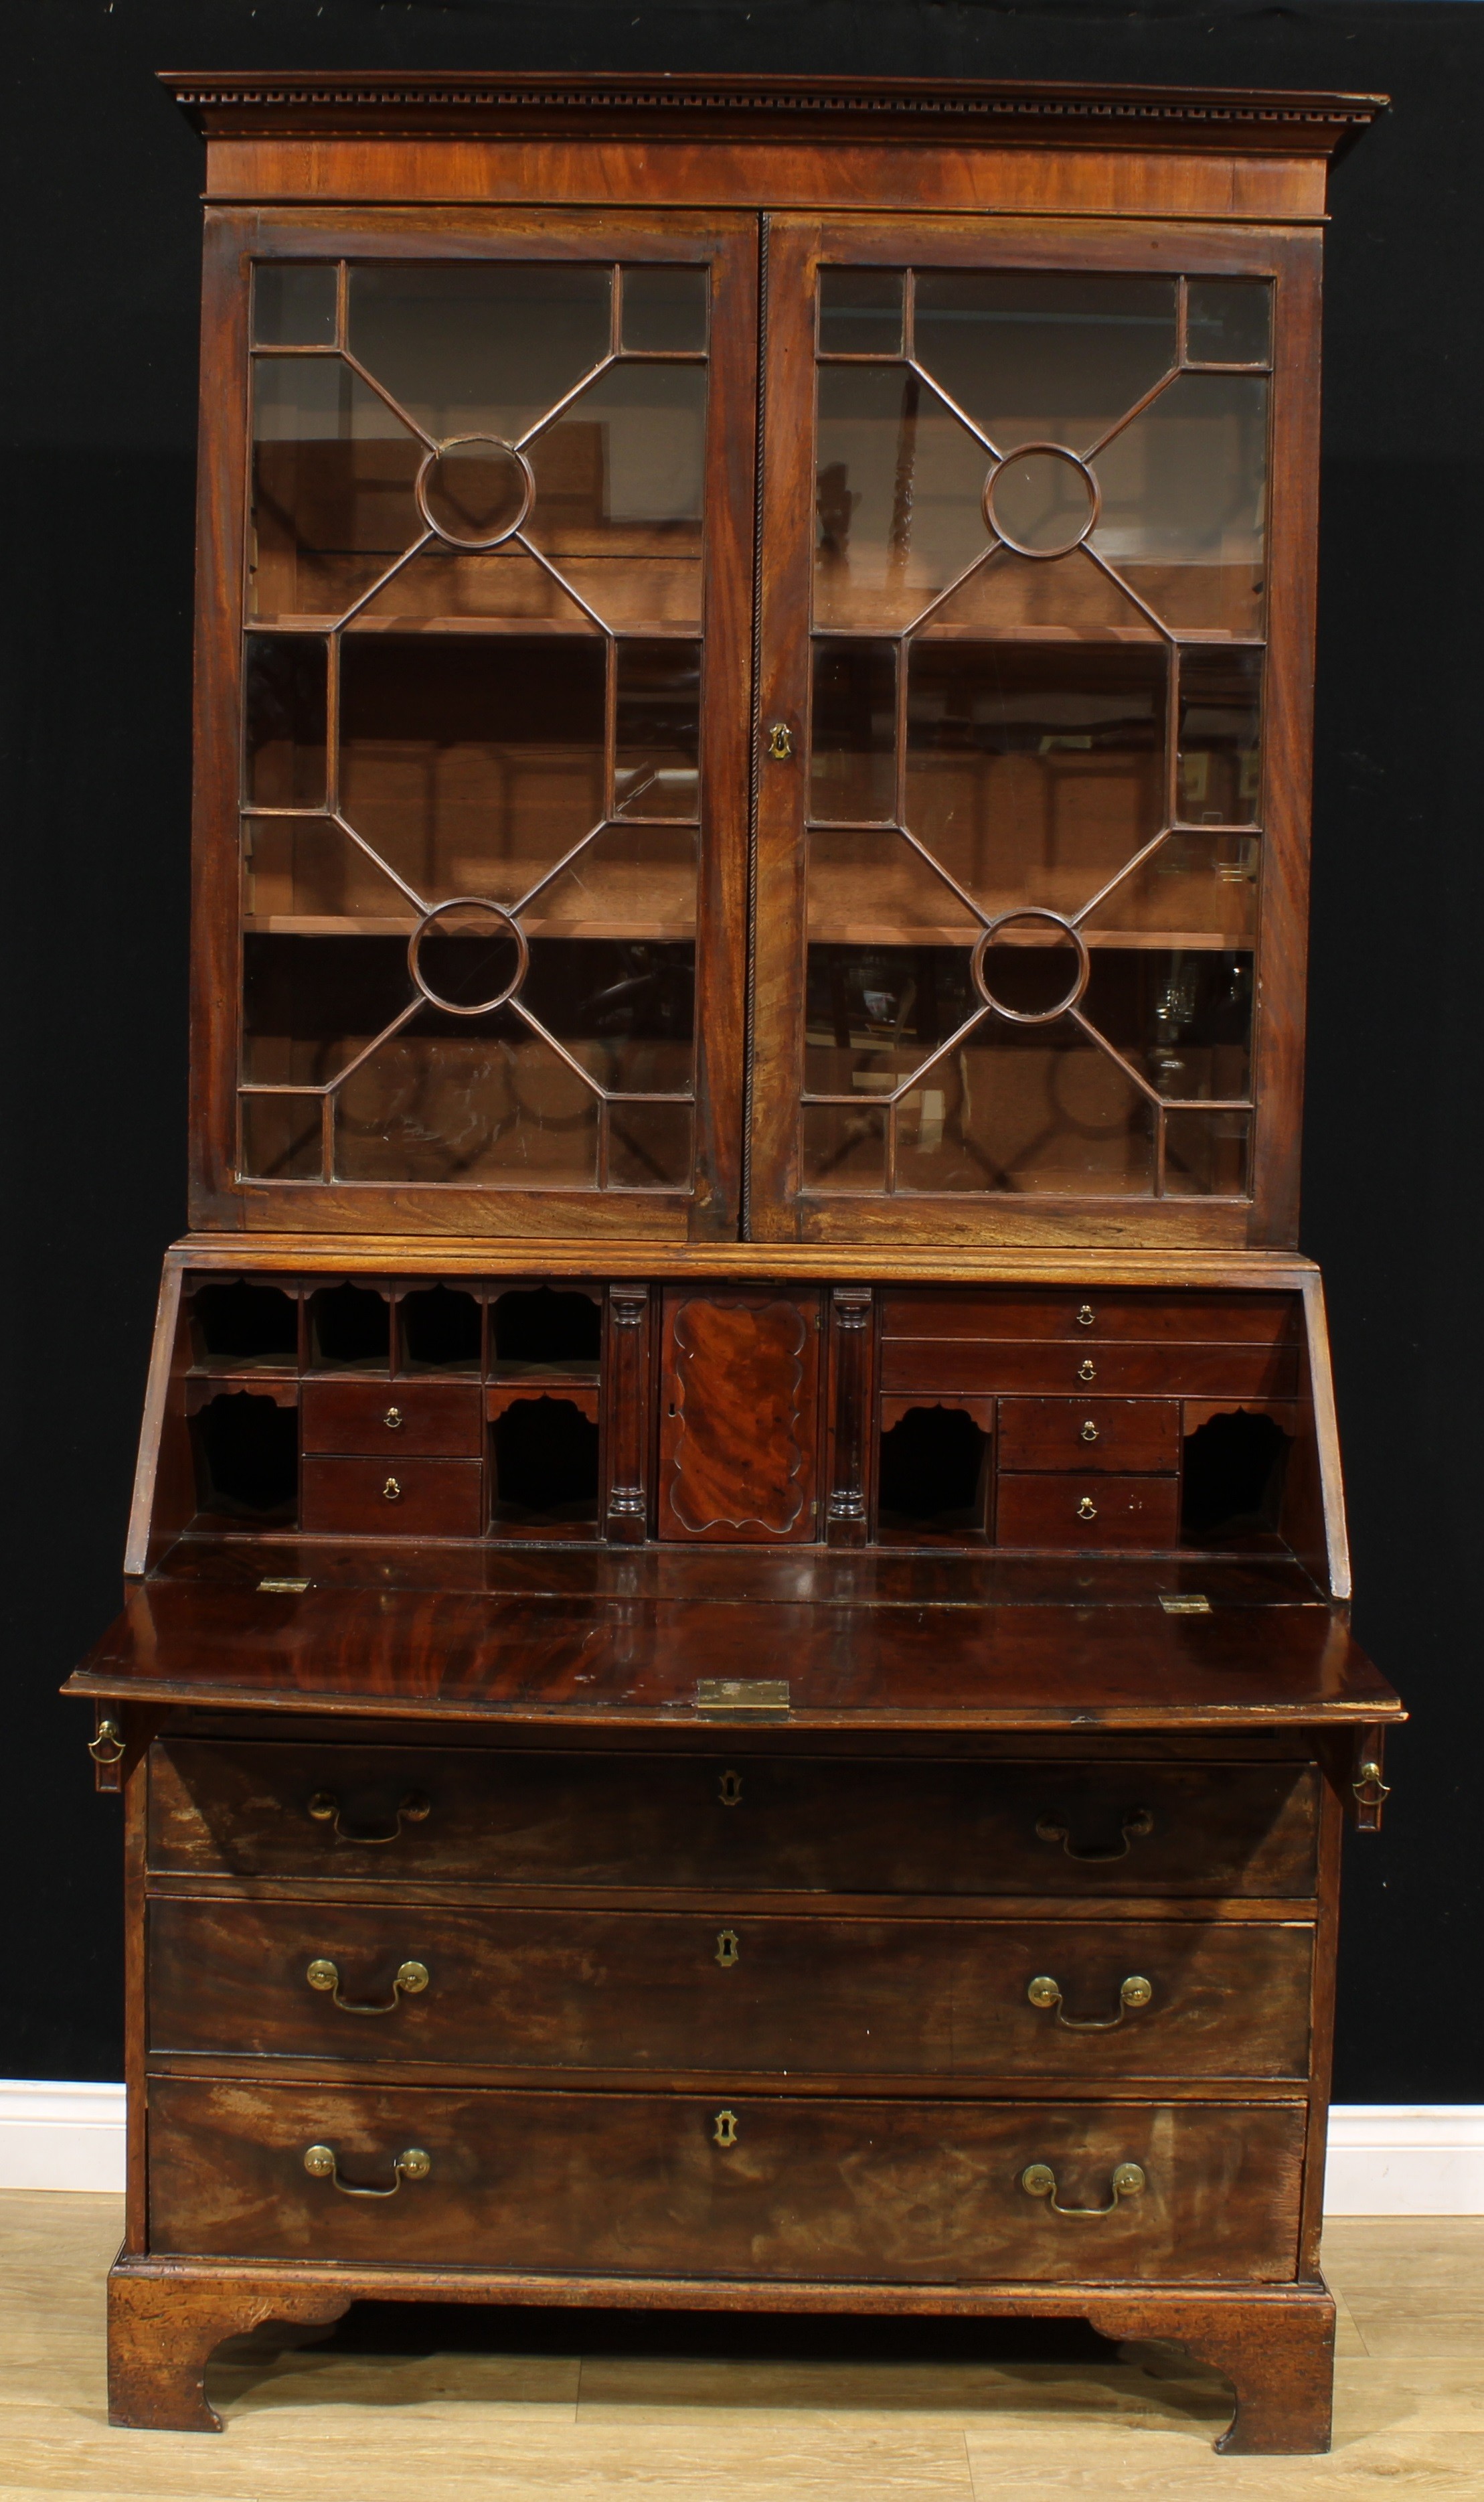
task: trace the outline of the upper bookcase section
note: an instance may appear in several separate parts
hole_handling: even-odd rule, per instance
[[[1317,420],[1319,228],[1328,157],[1379,109],[1370,97],[908,83],[297,75],[173,79],[208,142],[197,737],[193,1218],[200,1228],[612,1239],[1282,1245],[1295,1237],[1301,1069]]]

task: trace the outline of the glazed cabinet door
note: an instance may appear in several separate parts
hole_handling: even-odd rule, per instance
[[[1311,240],[1234,229],[983,220],[808,221],[771,221],[765,386],[753,1206],[756,1234],[806,1239],[1288,1241],[1295,1216],[1312,586],[1317,264]]]
[[[693,215],[435,211],[211,216],[207,275],[198,800],[197,1221],[288,1228],[711,1237],[734,1233],[739,1197],[756,338],[757,220]]]

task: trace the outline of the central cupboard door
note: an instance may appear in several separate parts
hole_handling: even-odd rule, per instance
[[[756,219],[492,211],[484,216],[217,216],[207,284],[208,584],[202,652],[200,1051],[205,1215],[256,1226],[732,1236],[740,1200],[756,370]]]
[[[1303,338],[1316,276],[1310,240],[1174,225],[1121,232],[1090,222],[817,220],[771,220],[764,406],[752,1224],[758,1238],[1243,1242],[1291,1234],[1289,1142],[1297,1131],[1297,1027],[1260,1007],[1263,984],[1292,1001],[1298,983],[1313,512],[1284,482],[1298,475],[1315,404]]]

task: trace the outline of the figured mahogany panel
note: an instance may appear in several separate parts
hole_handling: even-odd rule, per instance
[[[659,1527],[661,1537],[805,1540],[817,1535],[820,1298],[815,1294],[695,1294],[674,1289],[665,1298],[661,1366]]]
[[[150,2051],[271,2056],[380,2065],[423,2061],[504,2068],[1051,2079],[1302,2079],[1307,2067],[1313,1928],[1299,1923],[897,1920],[766,1916],[719,1902],[709,1913],[222,1902],[169,1896],[150,1906]]]
[[[1302,2105],[1024,2105],[756,2097],[719,2086],[709,2095],[570,2094],[186,2082],[156,2079],[151,2086],[152,2250],[633,2272],[917,2280],[1293,2279],[1306,2113]],[[1063,2206],[1108,2207],[1113,2173],[1133,2162],[1144,2183],[1096,2222],[1058,2214],[1021,2185],[1027,2167],[1049,2163]],[[386,2202],[338,2194],[333,2180],[305,2172],[305,2150],[325,2145],[348,2184],[396,2189]]]
[[[149,1865],[157,1875],[295,1877],[392,1884],[413,1878],[770,1891],[1067,1896],[1312,1897],[1319,1784],[1313,1764],[1291,1761],[1213,1764],[899,1761],[807,1755],[513,1752],[168,1738],[152,1748]]]

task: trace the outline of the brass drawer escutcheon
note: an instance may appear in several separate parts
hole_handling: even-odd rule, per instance
[[[788,724],[780,722],[771,725],[767,744],[767,754],[772,761],[789,761],[793,753],[792,729]]]
[[[394,1404],[388,1406],[385,1412],[383,1422],[387,1429],[393,1431],[401,1430],[405,1420],[401,1409]]]
[[[343,1813],[338,1796],[327,1791],[318,1791],[307,1801],[307,1812],[314,1821],[332,1824],[336,1840],[359,1846],[379,1846],[391,1843],[399,1838],[404,1822],[417,1823],[425,1820],[431,1812],[431,1802],[422,1793],[408,1792],[400,1799],[390,1829],[372,1831],[349,1827],[343,1821]]]
[[[719,1796],[721,1804],[729,1808],[741,1803],[743,1792],[742,1776],[737,1772],[728,1770],[721,1775],[719,1782]]]
[[[1093,1360],[1089,1357],[1084,1359],[1077,1369],[1077,1379],[1085,1384],[1093,1384],[1096,1378],[1096,1369]]]
[[[1099,1438],[1099,1428],[1094,1420],[1090,1418],[1083,1421],[1080,1427],[1080,1438],[1084,1443],[1093,1444]]]
[[[1043,2163],[1032,2163],[1022,2173],[1020,2185],[1030,2197],[1047,2200],[1054,2213],[1076,2218],[1097,2218],[1114,2214],[1122,2199],[1141,2195],[1147,2187],[1146,2174],[1138,2164],[1125,2161],[1117,2166],[1111,2177],[1111,2199],[1106,2207],[1081,2207],[1063,2206],[1058,2201],[1056,2176],[1051,2167]]]
[[[1062,1986],[1052,1976],[1041,1975],[1032,1978],[1028,1985],[1027,1996],[1031,2006],[1042,2011],[1056,2009],[1058,2022],[1066,2029],[1078,2032],[1113,2030],[1120,2026],[1129,2012],[1148,2009],[1153,1999],[1152,1983],[1142,1976],[1130,1976],[1120,1984],[1118,2012],[1106,2018],[1072,2018],[1065,2013]]]
[[[406,1960],[400,1965],[392,1982],[392,1995],[387,2002],[354,2002],[341,1996],[339,1967],[329,1958],[317,1957],[308,1965],[305,1977],[310,1986],[318,1992],[330,1994],[337,2009],[355,2015],[381,2015],[395,2012],[402,1994],[417,1995],[427,1988],[430,1977],[427,1967],[417,1959]]]
[[[718,1965],[726,1968],[734,1967],[740,1959],[740,1944],[738,1935],[733,1929],[725,1928],[718,1933],[714,1959]]]
[[[1120,1828],[1122,1839],[1119,1844],[1109,1847],[1077,1848],[1072,1845],[1069,1828],[1048,1813],[1038,1818],[1035,1827],[1036,1838],[1049,1843],[1060,1843],[1067,1858],[1090,1864],[1119,1860],[1129,1855],[1132,1841],[1148,1837],[1154,1831],[1154,1818],[1149,1809],[1141,1808],[1130,1811],[1123,1817]]]
[[[395,1503],[401,1499],[402,1489],[398,1480],[393,1476],[388,1476],[385,1481],[382,1491],[384,1500]]]
[[[724,2109],[715,2115],[713,2123],[713,2140],[719,2147],[729,2148],[736,2143],[739,2125],[737,2115],[730,2109]]]
[[[1081,1521],[1090,1523],[1097,1517],[1097,1507],[1090,1496],[1083,1496],[1077,1505],[1077,1516]]]
[[[366,2198],[388,2198],[396,2195],[405,2181],[416,2181],[427,2178],[431,2170],[430,2156],[421,2147],[408,2147],[392,2158],[393,2180],[389,2187],[353,2183],[341,2177],[335,2150],[329,2146],[317,2143],[306,2148],[303,2158],[304,2169],[313,2179],[329,2181],[335,2189],[348,2196]]]
[[[1096,1317],[1095,1309],[1089,1303],[1084,1303],[1077,1309],[1076,1318],[1079,1327],[1090,1328],[1095,1327]]]

